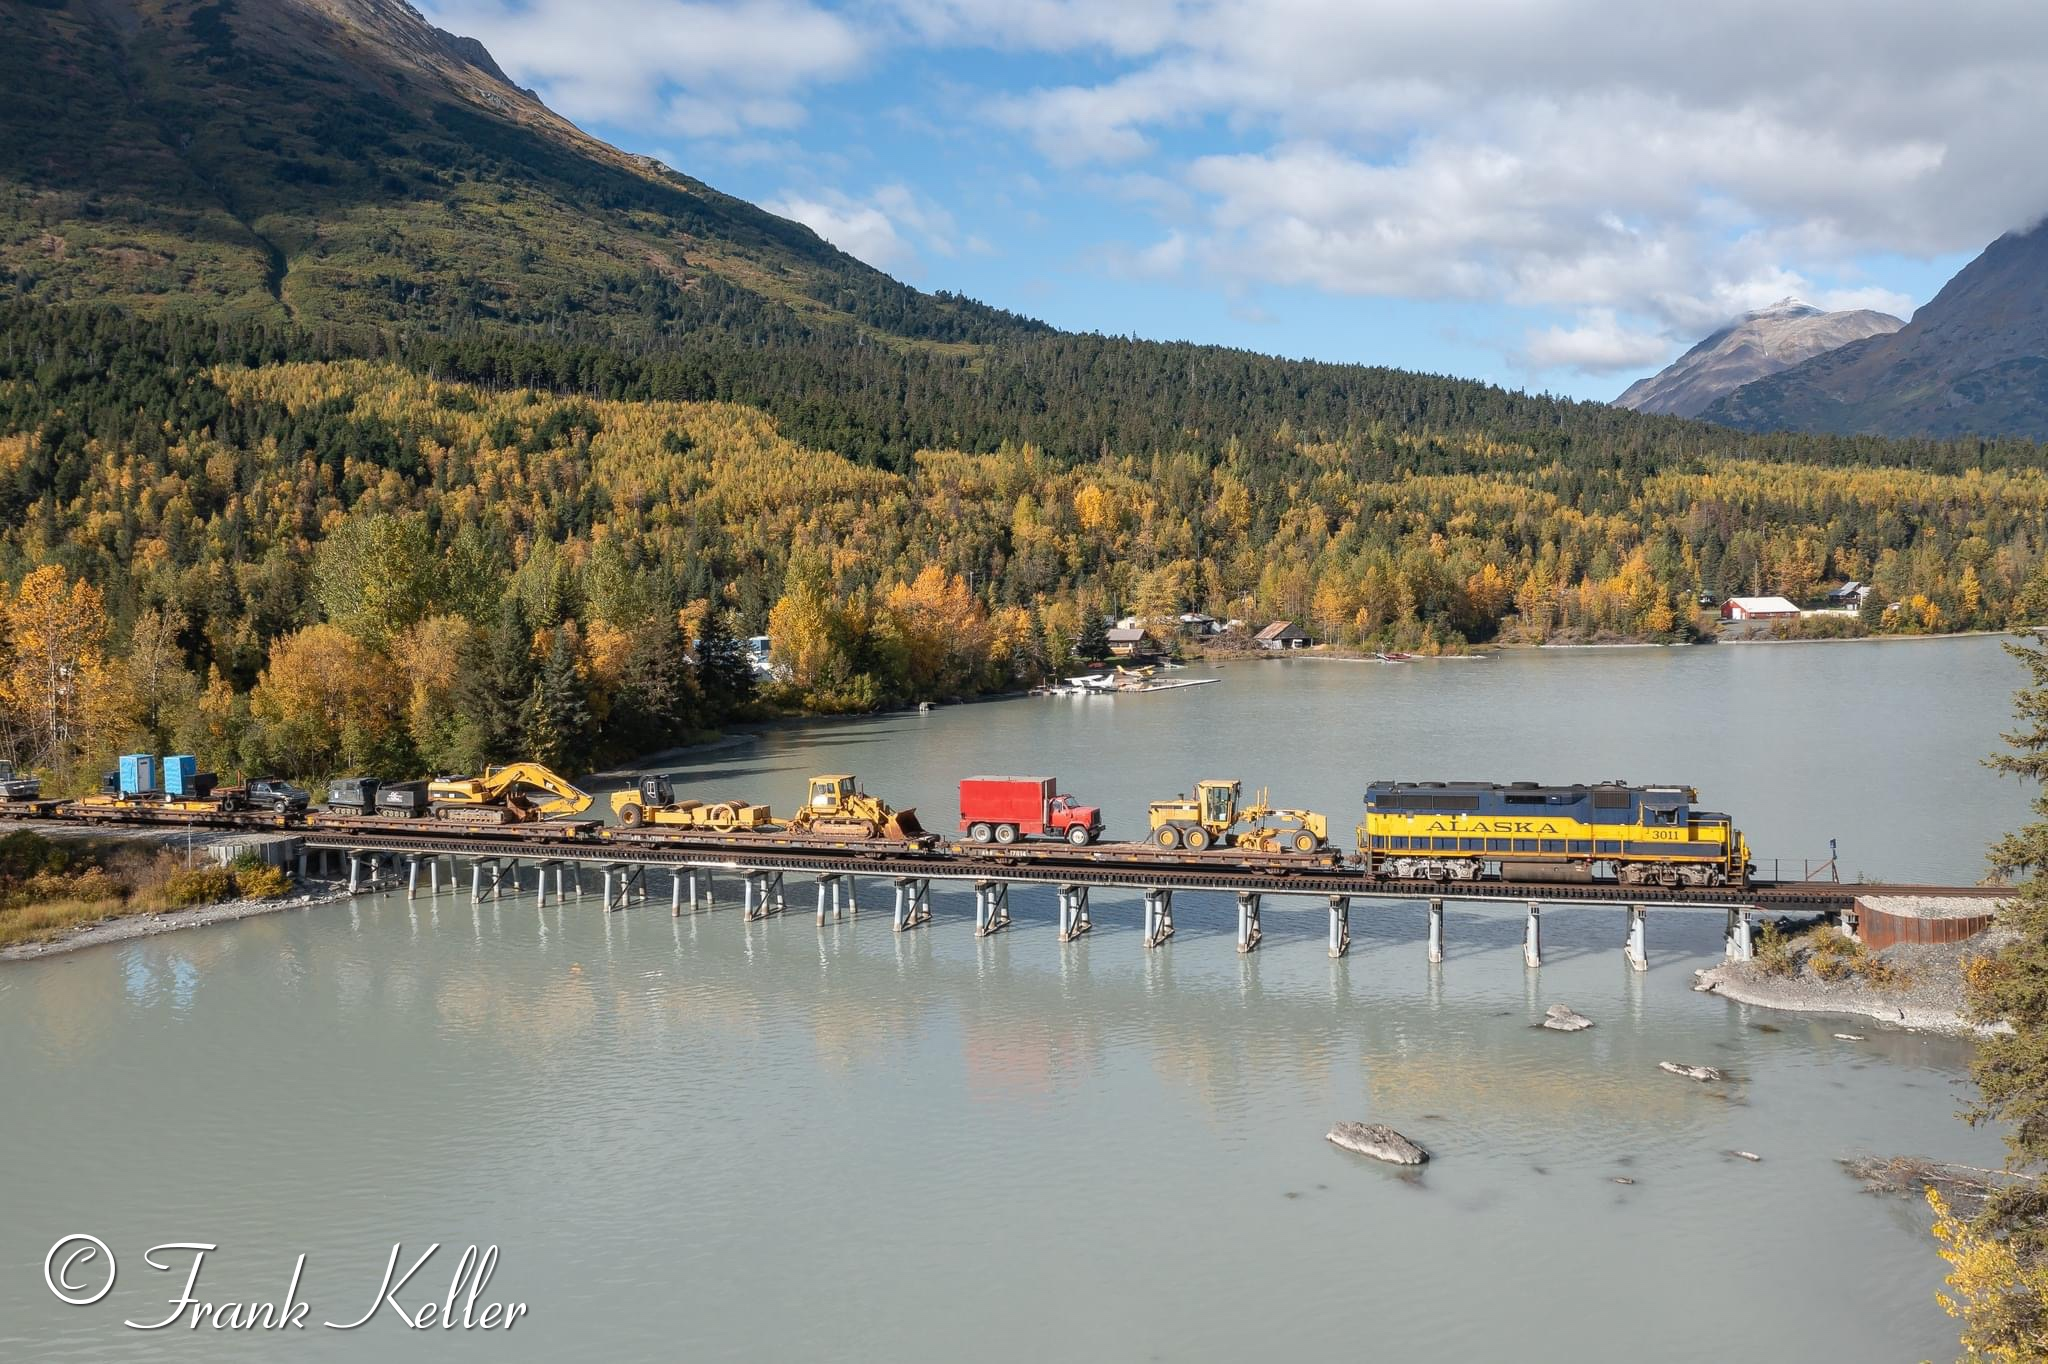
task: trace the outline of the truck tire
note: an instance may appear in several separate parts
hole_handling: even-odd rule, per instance
[[[999,845],[1008,846],[1014,844],[1018,837],[1018,830],[1016,826],[1008,824],[997,825],[994,831],[994,839]]]
[[[1155,841],[1159,847],[1170,850],[1180,847],[1181,833],[1174,825],[1164,825],[1155,831]]]
[[[620,813],[622,823],[628,827],[638,827],[643,821],[645,816],[644,807],[636,803],[629,803],[623,807]]]
[[[983,844],[990,843],[994,837],[994,832],[990,824],[983,822],[975,822],[970,826],[969,836],[972,841]]]
[[[1204,851],[1210,846],[1211,836],[1205,828],[1196,827],[1188,830],[1185,837],[1186,846],[1192,851]]]
[[[1092,841],[1092,834],[1087,826],[1078,824],[1069,827],[1065,838],[1072,845],[1078,847],[1087,847]]]

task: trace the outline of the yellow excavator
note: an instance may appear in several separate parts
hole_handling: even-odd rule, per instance
[[[540,763],[522,762],[486,768],[480,777],[440,777],[428,782],[430,814],[436,819],[475,824],[512,824],[579,815],[591,807],[594,798]]]
[[[1322,814],[1308,810],[1273,807],[1264,788],[1253,803],[1240,809],[1241,782],[1233,780],[1198,781],[1194,798],[1182,794],[1171,800],[1154,802],[1147,808],[1152,841],[1161,848],[1201,851],[1214,847],[1234,847],[1250,851],[1312,853],[1327,847],[1327,821]]]
[[[764,831],[775,827],[771,807],[744,800],[676,800],[672,781],[664,775],[644,775],[634,788],[612,794],[610,805],[616,817],[625,827],[666,826],[721,832]]]
[[[859,790],[854,776],[843,774],[812,776],[804,806],[792,816],[787,825],[794,832],[849,838],[917,840],[925,835],[913,809],[893,810],[886,803]]]

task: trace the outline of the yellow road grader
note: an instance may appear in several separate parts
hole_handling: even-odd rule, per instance
[[[1154,802],[1148,808],[1150,840],[1162,848],[1201,851],[1218,846],[1265,853],[1281,852],[1312,853],[1327,849],[1327,821],[1320,812],[1272,806],[1267,790],[1262,787],[1253,803],[1240,807],[1241,783],[1234,780],[1205,780],[1197,783],[1195,795]]]

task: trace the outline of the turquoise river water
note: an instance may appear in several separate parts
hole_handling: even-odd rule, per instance
[[[966,894],[941,890],[931,926],[893,934],[881,882],[864,885],[861,915],[820,929],[794,881],[795,913],[748,925],[731,905],[671,919],[664,895],[629,910],[384,895],[0,967],[0,1359],[1221,1360],[1318,1356],[1391,1360],[1916,1360],[1954,1355],[1924,1209],[1867,1195],[1835,1165],[1846,1154],[1908,1152],[1995,1163],[1999,1136],[1960,1125],[1966,1045],[1838,1020],[1767,1015],[1688,990],[1722,945],[1718,913],[1653,910],[1646,975],[1625,968],[1620,910],[1564,908],[1545,915],[1546,964],[1524,968],[1518,911],[1452,906],[1446,963],[1426,963],[1421,905],[1359,905],[1349,959],[1327,958],[1322,913],[1268,906],[1261,951],[1236,955],[1227,898],[1182,896],[1170,945],[1142,948],[1134,899],[1098,894],[1092,935],[1060,947],[1050,891],[1017,890],[1010,932],[976,941]],[[793,804],[809,772],[843,770],[939,827],[953,819],[952,781],[975,771],[1051,772],[1130,834],[1147,799],[1220,774],[1329,813],[1347,842],[1363,784],[1374,777],[1685,781],[1738,819],[1759,858],[1821,858],[1834,837],[1849,877],[1975,881],[1987,840],[2024,817],[2027,791],[1984,770],[2022,673],[1991,640],[1562,652],[1392,665],[1300,661],[1226,666],[1220,684],[1149,697],[1017,700],[781,730],[677,764],[685,790]],[[408,1330],[393,1310],[341,1331],[374,1304],[392,1246],[445,1246],[397,1297],[408,1310],[445,1296],[462,1246],[497,1244],[501,1256],[481,1300],[527,1304],[512,1330]],[[143,1252],[173,1242],[212,1243],[197,1290],[206,1301],[281,1299],[301,1254],[308,1330],[128,1329],[166,1316],[193,1252]],[[95,1305],[65,1306],[43,1281],[45,1251],[89,1232],[119,1259],[115,1287]],[[1433,1149],[1427,1172],[1404,1176],[1326,1145],[1336,1119],[1384,1120]],[[1726,1067],[1735,1083],[1707,1088],[1657,1070],[1664,1058]],[[1576,1036],[1531,1027],[1557,1001],[1597,1020]]]

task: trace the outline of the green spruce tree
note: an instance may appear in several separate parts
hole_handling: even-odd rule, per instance
[[[696,648],[696,678],[711,723],[722,723],[751,703],[755,698],[756,682],[751,660],[724,613],[712,608],[706,611]]]
[[[2030,683],[2015,695],[2016,728],[2003,736],[2010,750],[1988,759],[1988,766],[2035,784],[2034,821],[1999,840],[1990,851],[1991,866],[2000,875],[2023,878],[1998,913],[1999,924],[2016,936],[1992,956],[1975,960],[1965,974],[1967,1006],[1972,1020],[1984,1024],[2009,1023],[2011,1031],[1984,1039],[1971,1066],[1980,1097],[1966,1115],[1973,1124],[1994,1120],[2007,1125],[2008,1166],[2032,1174],[2048,1168],[2048,880],[2048,746],[2048,649],[2037,642],[2005,646],[2029,669]],[[2011,1238],[2027,1255],[2048,1254],[2048,1189],[2031,1180],[2005,1188],[1991,1198],[1979,1218],[1978,1228]]]
[[[592,724],[585,685],[566,635],[559,632],[535,679],[519,715],[524,757],[563,771],[584,765],[589,756]]]

